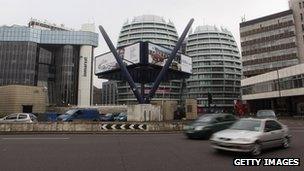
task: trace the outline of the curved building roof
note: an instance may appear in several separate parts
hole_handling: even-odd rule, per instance
[[[117,46],[120,47],[132,44],[141,41],[149,41],[156,44],[162,45],[168,47],[174,47],[178,39],[178,35],[174,25],[171,21],[167,21],[163,18],[159,16],[153,15],[141,15],[143,16],[139,16],[135,17],[131,20],[124,23],[121,30],[119,37]]]

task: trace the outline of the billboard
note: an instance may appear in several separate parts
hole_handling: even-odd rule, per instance
[[[95,74],[101,73],[119,68],[119,66],[114,56],[111,52],[95,57]],[[117,51],[119,55],[127,66],[129,65],[138,64],[140,61],[140,44],[138,43],[131,45],[124,48],[121,48],[117,50]]]
[[[148,49],[148,60],[150,64],[161,66],[164,66],[172,51],[172,50],[169,49],[161,46],[150,43],[149,42]],[[172,62],[172,63],[170,67],[171,69],[188,73],[192,73],[192,59],[189,57],[178,53]]]
[[[148,42],[140,42],[132,45],[126,46],[127,47],[117,49],[118,54],[123,60],[126,66],[136,65],[140,66],[141,65],[151,65],[163,67],[164,66],[172,51],[173,50],[159,45]],[[109,71],[114,71],[119,68],[120,68],[113,54],[111,52],[95,57],[95,74],[100,75]],[[170,66],[171,71],[178,71],[183,72],[183,74],[192,74],[192,58],[182,54],[178,53]],[[159,69],[155,67],[150,67],[151,72],[158,72]],[[132,67],[128,67],[129,70]],[[149,70],[149,68],[145,69]]]

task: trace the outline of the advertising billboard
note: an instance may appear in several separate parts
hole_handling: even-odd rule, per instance
[[[101,73],[119,68],[119,66],[113,54],[110,52],[96,57],[95,60],[95,74]],[[119,55],[127,66],[129,65],[138,64],[140,61],[140,44],[138,43],[131,45],[124,48],[121,48],[117,50],[117,51]]]
[[[169,49],[161,46],[150,43],[149,42],[148,49],[148,60],[150,64],[161,66],[164,66],[172,51],[172,50]],[[170,69],[181,71],[188,73],[192,73],[192,59],[189,57],[178,53],[174,59],[170,67]]]

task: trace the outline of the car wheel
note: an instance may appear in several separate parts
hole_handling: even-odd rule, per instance
[[[252,150],[251,153],[253,156],[257,156],[261,154],[261,146],[257,141],[254,145]]]
[[[282,143],[283,148],[289,148],[290,146],[290,139],[288,137],[284,137],[283,140],[283,145]]]

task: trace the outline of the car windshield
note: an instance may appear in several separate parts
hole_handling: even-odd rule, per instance
[[[255,120],[241,120],[237,122],[230,127],[230,129],[240,130],[255,131],[257,132],[260,131],[261,121]]]
[[[214,118],[213,116],[209,115],[204,115],[200,117],[194,122],[207,123],[211,122]]]
[[[75,113],[77,110],[69,110],[64,114],[69,115],[71,115]]]
[[[106,114],[105,116],[112,116],[112,114],[108,113],[110,114]]]
[[[275,116],[275,113],[272,111],[258,111],[257,116]]]

